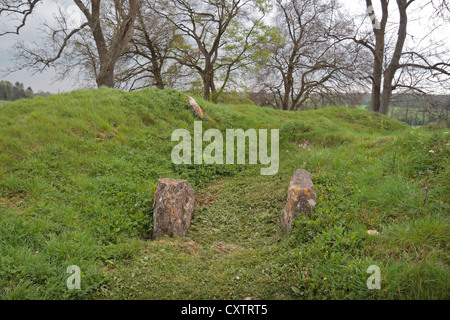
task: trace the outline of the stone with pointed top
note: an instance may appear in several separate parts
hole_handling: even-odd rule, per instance
[[[201,119],[205,119],[205,115],[202,109],[198,104],[195,99],[189,96],[187,96],[187,98],[193,110],[195,115],[199,118]]]

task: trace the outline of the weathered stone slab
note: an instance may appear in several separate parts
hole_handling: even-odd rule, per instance
[[[185,180],[165,179],[160,179],[155,194],[153,220],[153,237],[156,238],[166,235],[180,237],[185,237],[188,229],[190,225],[194,209],[194,191],[189,182]]]
[[[300,169],[295,172],[290,181],[288,192],[287,203],[281,214],[281,225],[283,230],[287,235],[290,232],[293,222],[298,219],[298,214],[300,214],[308,216],[314,209],[316,205],[316,192],[314,184],[312,180],[312,175],[307,171]]]

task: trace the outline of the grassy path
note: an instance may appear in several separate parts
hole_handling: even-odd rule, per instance
[[[289,285],[281,276],[283,267],[282,248],[286,241],[280,231],[278,220],[284,192],[273,192],[271,180],[260,177],[233,177],[220,179],[198,191],[196,195],[196,209],[187,238],[179,239],[166,238],[148,242],[141,251],[133,260],[124,262],[109,269],[108,273],[116,284],[103,293],[105,298],[160,299],[242,299],[250,296],[256,299],[289,299],[290,293]]]

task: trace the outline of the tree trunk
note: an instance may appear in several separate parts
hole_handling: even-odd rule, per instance
[[[164,89],[165,87],[165,86],[162,75],[161,67],[155,59],[152,59],[153,70],[153,74],[156,87],[160,89]]]
[[[374,61],[372,90],[371,104],[371,110],[375,112],[379,112],[381,104],[381,88],[382,84],[383,68],[385,48],[385,41],[384,37],[385,29],[374,30],[375,36],[375,44]]]
[[[207,62],[204,70],[200,74],[202,78],[203,84],[204,98],[209,101],[216,102],[217,102],[217,94],[214,81],[214,70],[212,64],[211,64]]]
[[[294,55],[292,54],[290,59],[289,62],[288,69],[284,78],[284,85],[285,89],[282,107],[283,110],[292,110],[293,106],[293,93],[294,87],[293,89],[294,83],[293,75],[294,71],[294,62],[293,64]]]
[[[100,73],[96,80],[97,85],[100,89],[101,86],[105,86],[110,88],[114,88],[115,83],[114,74],[114,70],[115,69],[111,68],[104,72],[102,72]]]
[[[137,17],[141,31],[144,35],[145,42],[147,47],[150,51],[151,55],[150,58],[152,65],[152,69],[153,77],[155,82],[155,86],[160,89],[164,89],[165,86],[162,75],[162,67],[165,60],[159,56],[156,49],[154,44],[146,28],[142,14],[140,8],[139,8],[137,13]]]
[[[375,54],[373,77],[372,82],[371,110],[375,112],[379,112],[381,103],[381,93],[382,73],[384,52],[384,44],[382,44],[383,50],[376,50],[376,56]],[[378,41],[377,44],[378,46]]]
[[[203,95],[205,100],[210,100],[211,96],[210,83],[208,74],[205,72],[203,72],[200,74],[202,79],[203,85]]]
[[[406,12],[408,5],[406,0],[397,0],[397,3],[400,15],[400,21],[397,41],[394,53],[390,63],[388,67],[385,72],[384,76],[383,91],[381,99],[380,113],[387,115],[389,111],[389,107],[392,95],[393,89],[393,82],[395,74],[399,67],[399,63],[402,53],[407,34],[407,26],[408,18]]]
[[[282,110],[289,110],[290,98],[291,93],[292,89],[292,86],[291,86],[288,81],[286,84],[285,82],[285,90],[284,95],[282,101]]]
[[[162,90],[165,88],[165,85],[162,78],[160,70],[155,70],[154,79],[155,79],[155,83],[156,87]]]
[[[101,56],[100,59],[101,66],[100,67],[100,71],[97,76],[96,81],[98,87],[105,86],[110,88],[114,88],[115,83],[114,74],[114,67],[115,63],[112,63],[108,58],[106,53],[104,57]]]
[[[380,24],[378,30],[374,25],[373,30],[375,37],[375,47],[373,52],[374,56],[374,63],[372,77],[372,85],[371,106],[371,110],[375,112],[379,112],[381,105],[381,88],[382,84],[383,68],[385,49],[385,33],[388,16],[389,15],[388,8],[388,0],[381,0],[382,11],[382,15]],[[366,4],[368,11],[371,7],[373,11],[373,5],[371,0],[366,0]]]
[[[118,29],[111,41],[110,47],[108,47],[101,24],[100,13],[101,9],[100,0],[91,0],[91,13],[87,8],[82,1],[75,0],[76,4],[83,13],[87,20],[96,44],[100,62],[100,68],[96,80],[98,87],[102,86],[113,87],[115,83],[114,74],[114,69],[117,62],[118,58],[122,51],[132,38],[134,29],[134,24],[138,11],[140,3],[138,0],[129,0],[129,10],[126,15],[123,11],[122,14],[127,16],[125,16],[118,27]],[[115,9],[120,11],[124,9],[115,2]]]

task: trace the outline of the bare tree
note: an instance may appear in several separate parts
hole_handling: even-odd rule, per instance
[[[120,84],[127,87],[132,90],[148,86],[155,86],[163,90],[167,85],[173,87],[183,72],[182,67],[178,64],[173,63],[173,60],[169,60],[170,55],[174,42],[178,42],[182,41],[176,32],[177,28],[171,23],[154,12],[152,5],[154,1],[144,0],[141,7],[138,12],[137,21],[134,35],[130,42],[130,46],[122,56],[124,62],[117,80]]]
[[[376,112],[388,114],[393,91],[400,88],[407,88],[411,90],[420,90],[417,85],[417,79],[423,77],[424,73],[428,73],[427,79],[431,81],[434,79],[439,78],[439,84],[448,79],[450,73],[450,69],[448,51],[440,50],[440,54],[436,52],[432,53],[429,49],[426,53],[415,50],[405,50],[405,43],[407,36],[408,17],[411,5],[417,0],[396,0],[399,17],[398,27],[396,29],[396,36],[395,43],[392,47],[392,53],[385,40],[388,35],[387,25],[389,16],[389,0],[380,0],[382,14],[380,21],[375,15],[372,0],[366,0],[366,6],[373,23],[373,28],[374,42],[366,39],[358,39],[354,36],[353,40],[367,48],[372,52],[374,59],[372,77],[372,92],[371,109]],[[447,5],[446,1],[442,1],[443,9]],[[409,84],[402,82],[406,79],[410,79]],[[415,73],[420,72],[414,77],[410,77]],[[444,75],[444,80],[439,77]]]
[[[359,64],[362,60],[357,46],[349,44],[343,45],[337,40],[336,32],[350,33],[349,28],[350,22],[344,19],[339,13],[338,3],[334,1],[296,0],[276,0],[276,12],[275,19],[281,38],[277,43],[273,43],[268,47],[271,57],[267,62],[263,62],[259,74],[260,91],[264,89],[270,91],[274,97],[274,107],[286,110],[295,110],[302,107],[313,95],[327,99],[340,96],[339,91],[345,87],[349,88],[354,87],[354,81],[360,72]]]
[[[203,94],[205,98],[215,101],[228,85],[234,71],[243,66],[243,62],[249,55],[249,51],[257,46],[257,42],[253,42],[256,29],[261,25],[261,20],[264,14],[264,1],[246,0],[196,0],[192,1],[182,0],[166,1],[156,1],[153,7],[156,12],[174,25],[182,37],[182,41],[175,43],[175,49],[171,57],[179,63],[196,71],[201,78],[203,86]],[[216,84],[218,80],[221,84],[219,89]],[[256,18],[255,13],[261,12]]]
[[[446,19],[444,20],[450,21],[450,1],[448,0],[430,0],[430,2],[433,7],[435,11],[434,16],[440,17]]]
[[[11,30],[0,31],[0,36],[7,34],[19,34],[20,30],[24,27],[28,18],[33,12],[38,3],[42,0],[29,0],[25,1],[19,0],[0,0],[0,18],[3,14],[3,16],[14,17],[19,24]]]
[[[18,69],[27,69],[37,72],[41,72],[54,64],[62,58],[64,53],[69,47],[74,46],[86,49],[86,52],[91,59],[91,63],[95,75],[95,79],[98,86],[114,87],[115,81],[114,70],[119,57],[133,36],[134,26],[141,0],[91,0],[89,6],[80,0],[73,0],[86,20],[78,26],[73,28],[68,22],[68,18],[61,9],[56,21],[56,26],[46,25],[51,44],[46,46],[39,45],[32,48],[23,43],[17,43],[16,48],[16,53],[19,64]],[[32,13],[38,1],[11,1],[5,0],[0,3],[0,14],[6,13],[22,15],[22,23],[15,29],[16,34],[25,25],[27,17]],[[89,34],[95,47],[95,53],[86,39],[86,33],[82,33],[87,29],[89,30]],[[113,14],[114,19],[107,19],[104,14]],[[111,20],[113,24],[107,25]],[[105,31],[109,28],[109,32]]]

